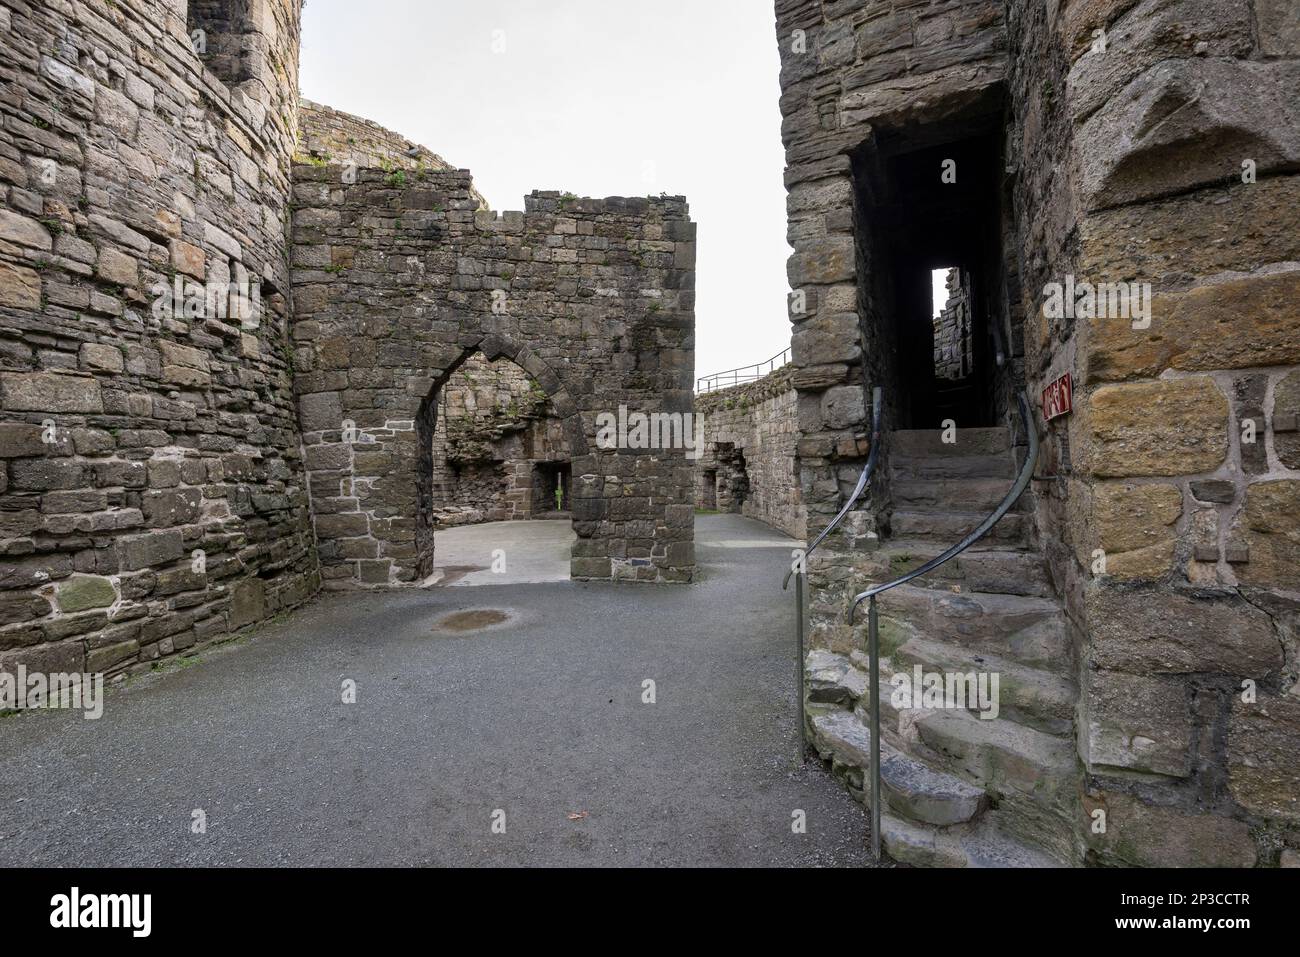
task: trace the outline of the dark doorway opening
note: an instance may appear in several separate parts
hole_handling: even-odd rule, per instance
[[[932,429],[951,419],[961,428],[995,425],[998,417],[996,351],[991,337],[1004,307],[1001,247],[1000,179],[1002,140],[1000,132],[971,135],[968,127],[880,134],[854,156],[859,251],[866,278],[862,288],[863,333],[875,380],[883,385],[893,429]]]
[[[253,21],[249,0],[189,0],[187,11],[187,27],[194,50],[208,67],[227,84],[236,84],[251,78],[246,58],[249,51],[250,37]]]
[[[569,462],[537,462],[533,468],[533,483],[532,506],[533,514],[539,516],[548,515],[556,518],[569,516],[572,470]]]
[[[697,508],[708,511],[714,511],[717,507],[717,488],[718,474],[716,469],[707,469],[702,472],[701,484],[697,498]]]
[[[719,476],[716,486],[716,508],[721,511],[740,513],[748,496],[749,481],[744,453],[732,443],[718,443],[716,454]]]

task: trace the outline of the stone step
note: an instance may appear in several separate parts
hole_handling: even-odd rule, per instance
[[[891,528],[893,537],[900,538],[939,541],[947,545],[956,543],[977,527],[987,518],[988,512],[962,511],[918,511],[910,509],[897,509],[892,513]],[[1026,541],[1028,528],[1027,517],[1023,513],[1011,512],[1003,517],[980,541],[1021,544]]]
[[[950,588],[956,585],[967,591],[1021,595],[1037,597],[1052,597],[1054,592],[1043,558],[1035,551],[979,543],[913,583],[921,587]],[[880,581],[895,578],[918,567],[944,550],[940,543],[929,541],[889,539],[872,557],[873,567],[880,567]]]
[[[814,649],[805,656],[805,693],[810,704],[831,704],[851,708],[868,689],[868,675],[866,670],[860,670],[856,663],[848,657],[822,649]]]
[[[986,478],[999,478],[1012,482],[1016,474],[1015,463],[1010,455],[1004,454],[981,456],[974,455],[952,456],[919,456],[894,454],[889,463],[894,480],[932,480]]]
[[[1034,665],[1055,672],[1065,672],[1070,666],[1070,651],[1066,619],[1055,601],[1043,598],[976,592],[956,592],[908,584],[892,589],[879,597],[883,642],[886,634],[884,619],[890,622],[888,653],[912,638],[949,643],[966,651],[994,654],[1023,664]]]
[[[1047,734],[1005,719],[985,720],[961,709],[923,712],[914,724],[920,740],[948,771],[991,792],[1000,803],[1037,804],[1048,810],[1063,807],[1075,782],[1076,756],[1072,740]]]
[[[939,828],[912,821],[882,809],[881,834],[883,849],[896,861],[920,867],[1019,868],[1047,868],[1063,866],[1058,861],[1043,852],[1020,843],[1000,831],[997,825],[998,814],[992,811],[986,812],[973,824],[947,828]]]
[[[912,820],[939,826],[946,826],[966,822],[978,815],[986,803],[984,790],[913,759],[882,740],[881,751],[881,786],[886,805],[895,813]],[[870,801],[870,773],[871,731],[853,714],[846,711],[836,711],[813,718],[814,741],[820,753],[848,767],[862,770],[866,796]]]
[[[893,499],[897,507],[910,511],[972,511],[987,514],[999,505],[1015,484],[1013,479],[1006,479],[961,477],[946,479],[896,479],[892,486]],[[1013,511],[1023,511],[1030,500],[1023,494],[1013,506]]]
[[[982,456],[1009,453],[1011,446],[1008,430],[1004,427],[986,427],[982,428],[957,428],[953,434],[955,441],[951,443],[944,443],[944,429],[896,430],[891,434],[889,446],[893,454],[902,456],[955,457]]]
[[[998,675],[997,701],[998,717],[1056,736],[1071,735],[1074,725],[1074,706],[1078,691],[1068,678],[989,654],[978,654],[943,643],[917,638],[908,641],[892,654],[891,667],[897,672],[910,673],[919,665],[925,672]],[[870,698],[869,691],[864,686],[862,697]]]

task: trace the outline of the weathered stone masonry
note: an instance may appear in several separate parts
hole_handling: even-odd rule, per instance
[[[432,453],[434,520],[439,527],[496,521],[527,520],[535,515],[558,512],[555,487],[561,487],[563,509],[568,507],[571,483],[563,480],[572,458],[563,434],[563,420],[556,416],[542,387],[514,363],[503,359],[492,362],[473,355],[447,380],[437,410]]]
[[[1002,135],[1002,292],[995,296],[1012,363],[996,382],[998,415],[1015,432],[1010,396],[1022,381],[1031,397],[1064,371],[1074,375],[1076,414],[1040,429],[1045,453],[1034,488],[1034,532],[1070,626],[1077,707],[1075,799],[1062,790],[1056,818],[1023,816],[1014,826],[1060,860],[1088,863],[1274,865],[1300,846],[1300,703],[1297,699],[1300,607],[1300,476],[1294,450],[1300,334],[1296,299],[1300,142],[1300,23],[1287,0],[1122,0],[1114,3],[777,1],[791,257],[793,343],[804,491],[813,532],[833,515],[865,457],[869,388],[884,386],[888,429],[906,385],[890,374],[890,304],[875,284],[884,240],[876,235],[879,172],[902,148],[919,150],[972,134]],[[859,546],[841,539],[812,569],[814,641],[831,649],[863,646],[844,626],[845,595],[885,574]],[[1085,282],[1151,282],[1155,296],[1149,329],[1122,319],[1048,319],[1042,311],[1044,286],[1069,275]],[[965,758],[948,754],[949,768],[965,774],[981,760],[980,783],[1015,793],[997,778],[1026,756],[969,745]],[[889,445],[872,501],[854,526],[888,533],[893,510]],[[919,859],[936,859],[920,839],[910,846]],[[1243,700],[1243,682],[1252,682],[1258,698]],[[1104,572],[1093,572],[1098,550],[1107,558]]]
[[[689,581],[693,563],[691,470],[684,450],[605,450],[596,448],[596,415],[626,406],[631,410],[689,412],[692,400],[694,231],[681,198],[597,200],[535,192],[522,214],[481,211],[466,171],[400,175],[364,169],[355,184],[344,183],[338,167],[295,166],[294,240],[297,384],[323,574],[327,581],[370,585],[421,581],[432,573],[431,502],[421,455],[432,440],[437,394],[451,372],[473,353],[514,360],[546,390],[573,452],[574,577]],[[344,423],[353,423],[354,441],[343,441]]]
[[[551,192],[531,196],[526,213],[489,214],[466,173],[368,121],[297,101],[298,0],[187,4],[182,0],[6,0],[0,15],[0,668],[118,673],[248,626],[308,599],[322,584],[413,584],[433,560],[427,500],[431,424],[439,385],[471,353],[511,358],[535,378],[567,421],[574,462],[575,577],[686,581],[693,569],[690,469],[682,454],[591,449],[595,414],[619,406],[690,411],[693,344],[694,229],[681,198],[581,200]],[[163,311],[160,291],[180,286],[178,309]],[[193,30],[204,30],[205,53],[196,52]],[[250,312],[229,309],[237,293]]]
[[[696,467],[697,506],[737,512],[755,518],[802,540],[805,534],[805,519],[800,492],[796,446],[799,435],[796,414],[796,394],[789,382],[793,367],[785,366],[756,381],[696,396],[696,412],[703,424],[704,442]],[[728,493],[736,479],[732,473],[742,461],[745,493],[742,501],[734,501]]]
[[[316,590],[317,577],[286,344],[291,303],[285,237],[290,157],[296,137],[298,0],[250,0],[258,30],[244,39],[239,81],[231,85],[207,68],[191,46],[184,1],[36,2],[8,0],[0,10],[0,520],[0,666],[56,671],[113,671],[146,663],[293,606]],[[154,286],[179,280],[185,283],[242,283],[260,295],[261,307],[246,321],[154,315]]]

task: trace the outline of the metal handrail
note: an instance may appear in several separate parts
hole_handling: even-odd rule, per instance
[[[756,381],[787,364],[790,360],[791,349],[787,348],[771,358],[762,362],[723,371],[697,378],[696,393],[706,393],[723,388],[729,388],[739,384]],[[721,382],[722,378],[730,376],[730,381],[724,386]],[[760,372],[764,367],[766,371]],[[752,374],[748,370],[754,370]]]
[[[874,586],[855,596],[849,615],[849,624],[853,625],[856,609],[862,601],[874,599],[877,595],[909,582],[932,571],[963,552],[980,539],[999,521],[1006,515],[1028,485],[1037,462],[1039,443],[1036,431],[1030,418],[1027,399],[1023,392],[1017,396],[1021,418],[1025,425],[1029,443],[1029,453],[1014,485],[992,513],[975,529],[954,546],[915,569],[887,583]]]
[[[856,488],[842,509],[804,552],[802,557],[804,561],[840,523],[847,514],[857,504],[868,484],[878,461],[880,445],[882,390],[877,386],[873,391],[873,420],[868,460],[859,478]],[[792,567],[786,574],[782,586],[783,590],[787,589],[791,577],[796,571]]]
[[[1039,442],[1036,429],[1031,417],[1027,395],[1022,389],[1017,396],[1019,412],[1027,435],[1030,450],[1013,487],[989,516],[958,543],[915,569],[889,582],[874,586],[855,596],[848,615],[848,624],[853,625],[857,608],[865,600],[869,602],[868,623],[868,638],[871,754],[870,758],[872,834],[873,854],[878,862],[880,855],[881,808],[883,800],[881,788],[880,765],[881,743],[880,730],[879,629],[879,614],[877,598],[880,594],[927,574],[963,552],[981,538],[999,521],[1003,518],[1028,486],[1037,463]],[[1005,353],[1000,329],[995,321],[992,326],[995,343],[995,356],[998,367],[1004,366]]]
[[[806,760],[807,746],[807,736],[804,696],[804,648],[805,642],[804,617],[804,575],[808,557],[837,526],[860,499],[869,483],[879,458],[882,411],[882,391],[880,387],[875,387],[872,396],[873,409],[871,441],[868,458],[854,491],[844,506],[834,519],[800,555],[783,580],[782,588],[786,591],[792,574],[796,576],[796,683],[799,735],[799,754],[801,762]]]

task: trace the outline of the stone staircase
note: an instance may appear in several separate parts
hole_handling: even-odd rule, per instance
[[[846,656],[817,649],[805,661],[810,739],[861,800],[871,801],[869,708],[873,690],[880,694],[882,734],[882,845],[894,860],[925,866],[1059,866],[1075,860],[1073,835],[1079,825],[1078,773],[1074,742],[1075,691],[1067,620],[1054,593],[1041,555],[1029,544],[1030,516],[1013,510],[983,540],[935,572],[880,596],[881,687],[870,689],[865,649]],[[893,514],[888,536],[860,564],[853,590],[896,578],[956,543],[995,508],[1015,480],[1015,463],[1006,429],[961,429],[955,445],[943,445],[939,431],[894,431],[891,441]],[[892,701],[895,675],[914,677],[919,667],[923,675],[974,674],[998,675],[997,717],[981,717],[973,701],[964,708],[897,708]]]

